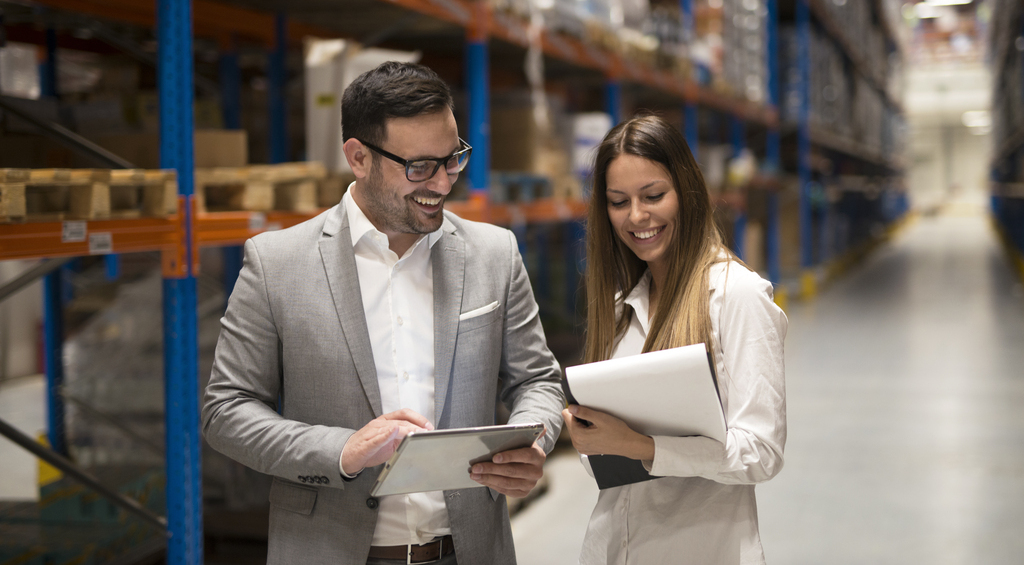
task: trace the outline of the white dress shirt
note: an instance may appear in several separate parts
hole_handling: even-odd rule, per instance
[[[390,249],[388,236],[376,229],[353,199],[350,187],[342,199],[348,217],[360,289],[379,386],[383,413],[388,413],[404,408],[412,409],[436,425],[434,382],[433,273],[429,251],[441,236],[441,229],[421,237],[400,258]],[[421,544],[452,532],[442,491],[379,497],[378,519],[372,540],[374,546]]]
[[[710,309],[718,385],[728,427],[726,445],[705,437],[655,437],[655,459],[644,463],[654,480],[602,490],[591,518],[580,558],[580,564],[625,564],[646,565],[660,563],[705,565],[765,563],[758,530],[754,485],[772,478],[782,468],[786,429],[783,345],[788,324],[785,314],[774,304],[771,284],[737,263],[720,263],[710,267]],[[614,350],[613,358],[639,354],[649,332],[649,271],[625,301],[634,311],[630,325]]]

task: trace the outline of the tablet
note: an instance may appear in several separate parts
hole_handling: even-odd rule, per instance
[[[405,437],[391,458],[386,462],[371,491],[371,496],[378,496],[480,487],[484,486],[471,479],[469,470],[473,464],[490,460],[496,453],[531,446],[545,428],[542,423],[523,424],[437,430],[411,433]]]

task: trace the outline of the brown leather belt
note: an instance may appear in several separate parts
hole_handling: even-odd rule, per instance
[[[407,563],[429,563],[440,559],[454,552],[453,538],[450,534],[431,542],[420,545],[376,546],[371,546],[368,557],[374,559],[401,560]]]

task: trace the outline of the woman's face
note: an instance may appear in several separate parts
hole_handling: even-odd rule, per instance
[[[606,176],[607,188],[606,192],[608,213],[611,224],[618,237],[642,260],[655,269],[665,265],[678,220],[679,202],[671,176],[663,166],[656,162],[629,154],[624,154],[615,158],[609,165]]]

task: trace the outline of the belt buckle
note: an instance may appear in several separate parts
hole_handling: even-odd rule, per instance
[[[435,541],[438,545],[438,554],[437,558],[432,561],[425,561],[420,563],[429,563],[435,561],[440,561],[443,557],[443,545],[444,539],[443,537]],[[413,544],[407,544],[407,554],[406,565],[412,565],[412,550]],[[430,544],[435,542],[428,542],[428,544],[422,544],[421,546]]]

